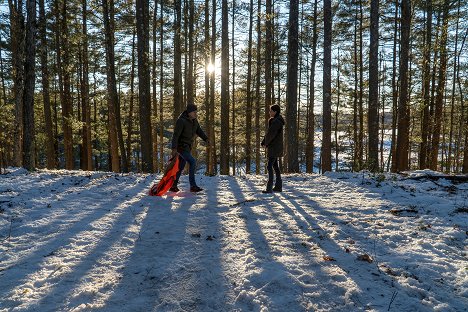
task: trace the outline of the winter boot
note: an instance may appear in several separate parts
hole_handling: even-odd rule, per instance
[[[273,189],[274,192],[282,192],[282,181],[277,179],[275,183],[275,187]]]
[[[178,189],[177,185],[173,185],[169,190],[169,191],[174,192],[179,192],[179,187]]]
[[[197,186],[193,186],[190,188],[190,192],[199,192],[203,190],[203,189]]]

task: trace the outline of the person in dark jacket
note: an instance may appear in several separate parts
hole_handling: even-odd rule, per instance
[[[278,159],[283,156],[283,129],[285,122],[283,118],[280,114],[280,109],[279,105],[272,105],[269,112],[270,118],[268,122],[269,126],[266,135],[260,145],[267,147],[268,161],[267,169],[268,171],[268,181],[266,190],[262,191],[263,193],[282,192],[282,182]],[[273,180],[274,178],[273,169],[276,176],[275,185],[273,188]]]
[[[196,185],[195,179],[196,159],[192,156],[191,151],[192,146],[195,135],[197,135],[208,143],[208,138],[199,125],[197,118],[197,106],[193,104],[188,104],[185,111],[178,117],[172,137],[172,156],[179,154],[179,171],[173,184],[170,191],[178,193],[179,189],[177,186],[181,174],[185,166],[186,162],[188,162],[190,167],[189,170],[189,174],[190,192],[198,192],[204,190]]]

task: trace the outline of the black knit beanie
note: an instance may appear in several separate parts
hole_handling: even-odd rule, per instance
[[[186,109],[187,113],[190,113],[194,111],[197,111],[197,106],[193,104],[187,104]]]

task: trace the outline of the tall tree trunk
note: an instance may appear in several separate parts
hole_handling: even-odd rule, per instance
[[[445,88],[446,81],[447,61],[447,38],[449,14],[449,8],[450,2],[449,0],[445,0],[443,8],[443,21],[442,32],[440,42],[440,63],[438,77],[438,83],[436,99],[435,106],[435,119],[433,133],[433,137],[431,146],[430,161],[430,169],[437,170],[439,145],[442,122],[442,114],[444,102]]]
[[[368,167],[371,172],[375,172],[379,170],[378,152],[379,136],[379,117],[378,113],[379,99],[379,87],[378,83],[379,79],[378,65],[379,67],[378,59],[379,29],[379,25],[378,21],[379,17],[379,0],[371,0],[370,44],[369,63],[369,96],[368,119]]]
[[[10,0],[8,1],[10,14],[10,43],[11,47],[13,90],[13,94],[15,106],[14,138],[13,153],[13,165],[21,167],[22,163],[23,122],[23,101],[24,79],[24,69],[23,65],[24,55],[24,25],[23,4],[22,0],[14,1]]]
[[[397,148],[396,158],[397,164],[397,171],[409,170],[409,161],[408,157],[409,143],[409,119],[408,96],[408,72],[410,31],[411,23],[411,4],[410,0],[402,0],[401,12],[401,32],[400,65],[399,71],[400,73],[400,91],[398,113],[398,125]]]
[[[458,44],[459,28],[460,6],[460,0],[458,0],[457,16],[455,36],[455,50],[454,48],[455,53],[453,75],[452,80],[451,103],[450,122],[449,143],[448,152],[448,156],[446,170],[447,172],[451,172],[457,167],[456,164],[452,164],[453,160],[452,159],[452,154],[454,130],[455,111],[456,109],[455,104],[456,86],[458,59]],[[455,162],[457,162],[456,158],[458,158],[458,154],[455,154]]]
[[[205,128],[207,132],[207,136],[211,139],[210,114],[210,78],[211,72],[207,69],[214,68],[210,66],[210,57],[211,53],[210,46],[211,42],[210,35],[210,25],[209,4],[210,4],[209,0],[205,0],[204,13],[204,45],[205,67],[204,74],[205,72],[205,92],[204,96],[205,118]],[[206,155],[206,170],[205,174],[210,176],[211,160],[212,160],[211,156],[212,142],[207,146]]]
[[[229,175],[229,152],[230,148],[229,143],[229,109],[230,105],[229,100],[229,49],[228,26],[228,7],[227,0],[222,0],[222,38],[221,49],[222,47],[221,56],[221,107],[221,128],[220,151],[220,173],[224,175]]]
[[[468,122],[467,118],[468,114],[465,110],[463,96],[463,91],[461,82],[460,77],[460,57],[464,48],[465,43],[468,36],[468,31],[465,31],[465,35],[463,37],[460,50],[457,55],[457,60],[456,60],[458,64],[457,69],[457,73],[456,78],[459,92],[460,100],[460,112],[458,132],[457,146],[455,154],[459,158],[461,154],[460,150],[462,147],[463,132],[467,135],[466,138],[468,138]],[[463,159],[459,159],[458,158],[456,171],[459,172],[463,170],[464,164],[466,160],[468,165],[468,160],[466,157]],[[465,152],[468,151],[467,141],[464,148]]]
[[[429,127],[429,121],[430,91],[431,74],[430,73],[432,41],[432,0],[427,0],[426,3],[425,39],[423,61],[423,100],[424,102],[423,107],[421,129],[421,143],[419,157],[419,168],[424,170],[427,166],[427,153],[428,149]]]
[[[35,148],[34,105],[35,73],[36,35],[36,0],[27,0],[26,5],[27,14],[26,33],[26,45],[28,48],[26,52],[26,56],[24,66],[25,79],[23,101],[23,125],[24,129],[23,144],[23,164],[24,168],[31,171],[35,168]]]
[[[363,19],[364,21],[363,12],[363,7],[362,0],[359,0],[359,62],[359,89],[358,114],[359,120],[358,143],[358,151],[357,158],[359,171],[363,169],[364,147],[364,111],[363,106],[364,80],[363,75],[364,71],[363,58]]]
[[[261,164],[260,159],[260,141],[261,143],[260,134],[260,125],[261,103],[260,99],[261,67],[261,42],[262,44],[261,35],[261,0],[257,0],[257,21],[256,25],[257,35],[256,58],[256,75],[255,108],[255,115],[256,153],[255,157],[256,161],[256,175],[260,174],[260,168]]]
[[[235,22],[236,14],[235,16],[236,8],[236,4],[235,0],[232,0],[232,35],[231,39],[232,47],[232,103],[231,107],[232,119],[232,131],[230,134],[232,142],[231,141],[232,151],[232,157],[230,157],[232,162],[232,170],[234,176],[236,173],[236,99],[235,101],[236,95],[236,66],[235,57],[236,59],[235,50],[236,41],[235,38]]]
[[[63,1],[60,29],[60,43],[62,51],[62,62],[63,88],[63,92],[61,92],[61,97],[63,125],[65,161],[65,167],[68,171],[74,169],[73,135],[72,130],[73,108],[72,104],[70,70],[70,53],[68,24],[67,11],[67,1]]]
[[[353,171],[360,171],[359,162],[359,157],[360,146],[359,142],[358,115],[358,53],[358,24],[359,18],[357,9],[355,13],[354,26],[354,33],[353,40],[354,38],[353,61],[354,80],[353,103],[353,140],[354,144],[353,155]]]
[[[341,63],[340,56],[340,47],[338,47],[337,64],[337,98],[336,102],[337,102],[335,113],[335,127],[334,131],[335,141],[335,171],[338,172],[339,170],[339,146],[340,148],[339,141],[339,124],[340,124],[339,120],[340,98],[341,85],[340,82]]]
[[[313,173],[314,161],[314,148],[315,126],[314,103],[315,105],[315,70],[317,55],[317,42],[318,38],[317,29],[317,4],[318,0],[315,0],[314,3],[313,23],[312,48],[312,58],[310,68],[309,100],[308,106],[309,106],[307,119],[308,121],[307,137],[306,150],[306,173]]]
[[[160,135],[160,160],[161,158],[160,167],[160,171],[164,171],[164,161],[163,163],[164,155],[164,118],[163,114],[164,106],[164,92],[163,94],[164,86],[164,61],[163,63],[164,57],[164,1],[160,1],[160,7],[161,5],[160,14],[160,32],[159,36],[160,44],[160,56],[159,60],[160,72],[160,79],[159,83],[160,89],[159,124],[160,123],[159,127]]]
[[[132,151],[132,139],[133,125],[134,103],[135,93],[134,89],[135,73],[135,61],[136,57],[135,54],[135,50],[136,32],[135,27],[133,27],[132,42],[131,66],[130,79],[130,99],[128,115],[127,131],[126,150],[128,167],[130,168],[131,159]]]
[[[158,138],[157,115],[158,111],[157,98],[157,40],[157,26],[158,20],[157,9],[158,7],[156,0],[154,6],[154,11],[152,25],[152,46],[153,50],[152,57],[152,105],[153,103],[152,117],[153,125],[152,123],[153,149],[155,157],[153,159],[153,167],[155,171],[158,171],[159,166],[158,147]]]
[[[250,0],[249,13],[249,26],[248,49],[247,69],[246,104],[246,111],[245,132],[246,136],[245,138],[246,144],[245,148],[246,158],[246,175],[251,173],[252,148],[251,147],[252,117],[252,96],[251,92],[252,76],[252,51],[253,23],[253,0]]]
[[[175,123],[175,121],[184,109],[183,97],[182,90],[182,84],[181,77],[182,79],[181,50],[181,41],[180,37],[181,29],[181,0],[175,0],[174,3],[175,18],[174,25],[174,112],[173,118]]]
[[[151,114],[150,91],[149,57],[149,40],[148,36],[149,32],[149,4],[148,0],[137,0],[136,3],[137,41],[138,59],[138,74],[139,96],[139,108],[140,134],[142,161],[142,172],[153,172],[153,165],[152,158],[153,154],[151,134]]]
[[[442,28],[441,30],[442,10],[438,9],[436,21],[437,20],[435,37],[433,61],[431,77],[431,88],[430,95],[429,114],[428,135],[427,158],[426,163],[426,167],[430,168],[431,164],[431,160],[432,142],[434,133],[435,117],[435,109],[437,82],[437,67],[440,62],[439,60],[440,48],[438,48],[440,43]]]
[[[299,4],[298,0],[291,0],[289,8],[288,41],[287,85],[286,129],[285,134],[288,139],[287,158],[287,172],[299,172],[298,152],[297,121],[297,104],[298,70],[298,28],[299,8]]]
[[[8,158],[10,148],[8,143],[6,137],[5,133],[7,133],[6,127],[1,120],[0,123],[0,146],[3,146],[4,148],[0,150],[0,174],[2,174],[2,169],[9,163]],[[7,96],[6,91],[5,76],[3,60],[2,53],[2,48],[0,45],[0,72],[1,86],[3,105],[7,104]],[[1,34],[0,36],[0,42],[1,40]]]
[[[103,17],[105,30],[106,46],[106,63],[107,85],[107,95],[109,126],[109,136],[111,164],[111,170],[115,172],[120,172],[120,162],[118,148],[117,121],[116,103],[118,102],[118,97],[116,85],[114,43],[114,35],[111,23],[113,15],[112,11],[113,9],[113,0],[103,0]]]
[[[211,28],[212,32],[211,37],[211,63],[214,69],[211,74],[210,81],[210,114],[209,118],[210,122],[210,137],[209,137],[211,148],[211,160],[210,162],[211,166],[210,171],[210,175],[215,175],[217,172],[217,162],[216,145],[215,138],[216,138],[214,125],[215,115],[215,74],[216,38],[216,10],[217,0],[212,0],[212,10],[213,10],[211,23],[213,24]]]
[[[40,42],[39,49],[41,64],[41,73],[42,89],[44,112],[45,128],[47,140],[46,141],[46,156],[47,154],[46,166],[48,169],[52,169],[56,168],[56,162],[55,139],[53,131],[53,127],[50,97],[49,70],[49,66],[47,58],[48,52],[45,9],[44,0],[39,0],[39,24],[38,22]]]
[[[194,4],[194,0],[189,0],[189,36],[188,34],[189,46],[188,64],[187,79],[186,83],[187,87],[187,103],[193,103],[194,101],[194,61],[195,48],[194,47],[194,36],[195,38],[194,29],[194,20],[195,16]]]
[[[83,61],[83,70],[81,88],[82,106],[83,138],[82,136],[83,155],[83,159],[82,170],[92,170],[92,157],[91,134],[91,113],[89,95],[89,77],[88,44],[87,15],[87,0],[82,0],[83,21],[82,32],[83,41],[82,45]]]
[[[458,83],[460,95],[461,103],[462,117],[461,121],[462,121],[461,127],[465,128],[464,129],[461,133],[465,132],[464,133],[464,147],[463,158],[462,173],[468,173],[468,116],[468,106],[464,107],[464,98],[463,91],[459,77],[458,77],[457,81]],[[466,117],[463,119],[463,115]]]
[[[265,29],[266,33],[265,46],[265,101],[264,120],[265,128],[269,127],[268,126],[269,112],[269,108],[272,104],[272,92],[273,88],[272,69],[272,62],[273,38],[273,29],[272,18],[273,20],[272,11],[272,0],[266,0],[266,14]]]
[[[324,0],[324,37],[323,82],[323,128],[322,151],[322,161],[321,168],[323,173],[332,170],[331,163],[331,55],[332,33],[332,23],[331,4],[331,0]]]
[[[399,0],[396,0],[395,3],[394,28],[393,46],[392,69],[392,128],[391,145],[391,149],[389,158],[391,172],[396,172],[397,169],[396,156],[397,141],[396,134],[398,118],[398,96],[397,73],[397,67],[396,65],[398,53],[397,55],[398,29],[398,18]]]

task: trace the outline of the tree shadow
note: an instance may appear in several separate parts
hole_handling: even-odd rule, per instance
[[[94,197],[83,198],[74,193],[70,193],[64,196],[63,212],[53,217],[55,221],[42,226],[55,232],[53,236],[42,237],[44,243],[36,245],[34,250],[23,257],[17,257],[14,263],[3,271],[2,279],[9,282],[2,283],[3,300],[6,304],[9,300],[14,306],[16,301],[11,301],[15,296],[13,290],[23,286],[24,291],[32,289],[32,293],[43,286],[55,293],[62,293],[64,289],[72,288],[75,281],[58,278],[52,275],[70,276],[70,272],[63,272],[67,267],[63,265],[63,261],[77,262],[74,258],[84,255],[82,260],[73,271],[79,269],[83,270],[93,265],[93,260],[85,260],[96,252],[100,256],[113,241],[111,240],[92,246],[92,241],[81,241],[84,233],[99,232],[98,228],[101,221],[111,212],[120,214],[117,220],[121,220],[129,217],[125,213],[126,206],[142,189],[136,185],[130,187],[122,187],[120,191],[125,190],[130,199],[123,198],[118,207],[109,207],[107,201],[96,202]],[[32,240],[36,237],[44,233],[33,227],[18,238]],[[102,194],[104,183],[98,183],[87,190],[96,189],[91,193]],[[55,294],[46,295],[39,301],[50,300]],[[73,201],[70,205],[77,213],[72,212],[66,208],[69,201]],[[76,255],[68,253],[67,251],[74,251],[75,248],[79,251]],[[41,277],[40,281],[35,281],[30,278],[34,276]],[[63,220],[62,217],[67,215],[71,218]],[[80,206],[77,206],[75,200],[80,200]],[[25,243],[17,242],[21,247]],[[43,213],[50,215],[50,210]],[[43,276],[49,272],[49,276]],[[55,289],[61,287],[60,291]],[[50,287],[50,283],[55,284]]]

